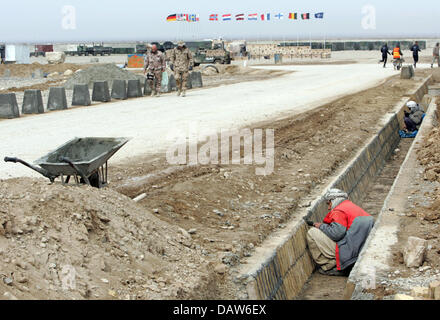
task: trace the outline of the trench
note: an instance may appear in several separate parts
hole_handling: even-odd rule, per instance
[[[290,226],[288,232],[276,236],[264,245],[264,255],[260,256],[258,261],[252,261],[252,266],[241,271],[242,277],[246,279],[245,286],[249,299],[254,300],[266,299],[283,300],[303,299],[328,300],[345,299],[346,287],[348,277],[326,277],[315,273],[315,265],[307,249],[306,235],[309,228],[302,219],[295,219]],[[414,140],[400,139],[398,130],[403,127],[403,113],[406,103],[410,100],[414,100],[427,106],[426,100],[430,96],[424,97],[428,92],[428,86],[432,81],[431,75],[411,94],[410,98],[404,97],[396,106],[394,112],[384,116],[382,129],[369,141],[359,153],[326,188],[337,188],[346,191],[353,202],[359,205],[374,216],[378,216],[410,147]],[[309,209],[303,212],[308,220],[322,221],[328,211],[322,193],[314,201]]]
[[[391,189],[394,182],[414,140],[415,139],[401,139],[395,151],[387,161],[384,166],[378,174],[375,180],[371,182],[370,187],[363,198],[358,204],[366,211],[377,219],[386,198]],[[300,300],[343,300],[348,277],[332,277],[319,274],[315,272],[308,281],[307,281],[297,299]]]

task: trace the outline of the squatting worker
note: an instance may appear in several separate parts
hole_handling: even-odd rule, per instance
[[[309,248],[313,259],[319,267],[318,271],[322,274],[333,276],[346,276],[348,268],[356,263],[359,254],[370,232],[374,225],[374,218],[362,209],[350,201],[346,193],[338,189],[330,189],[324,196],[327,202],[329,212],[322,223],[315,223],[313,227],[308,231],[307,238]]]
[[[160,95],[162,78],[162,74],[165,70],[166,66],[166,62],[164,54],[158,50],[157,45],[153,44],[150,51],[145,55],[144,66],[144,75],[146,75],[148,83],[152,90],[151,96],[156,95],[158,98]]]
[[[179,41],[177,47],[173,49],[170,58],[171,63],[170,68],[174,73],[176,81],[177,89],[178,89],[177,96],[186,97],[186,88],[188,83],[189,75],[189,71],[193,70],[194,63],[192,54],[183,41]]]
[[[423,109],[420,105],[413,101],[409,101],[407,104],[409,111],[404,113],[404,118],[405,128],[407,132],[413,132],[419,129],[422,122],[425,114]]]

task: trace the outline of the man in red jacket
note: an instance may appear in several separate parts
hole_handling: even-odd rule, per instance
[[[355,264],[359,254],[370,232],[374,225],[374,218],[362,209],[353,203],[348,198],[348,194],[338,189],[330,189],[324,197],[327,202],[329,212],[322,223],[315,223],[313,228],[310,229],[307,235],[307,240],[312,257],[319,267],[319,273],[334,276],[346,276],[346,269]]]

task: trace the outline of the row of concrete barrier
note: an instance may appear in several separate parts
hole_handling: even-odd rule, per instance
[[[90,97],[89,88],[87,84],[79,84],[74,86],[72,101],[72,106],[90,106],[92,101],[99,102],[109,102],[113,99],[126,100],[124,99],[146,96],[151,94],[151,89],[149,84],[146,80],[143,86],[140,80],[113,80],[111,93],[107,81],[98,81],[93,83],[92,97]],[[25,90],[21,114],[37,114],[45,112],[41,90]],[[0,118],[18,118],[20,114],[15,93],[9,93],[5,94],[0,94]],[[66,91],[64,87],[51,87],[47,104],[47,110],[51,111],[58,110],[68,109]],[[191,72],[187,87],[188,89],[203,87],[202,77],[200,72]],[[177,90],[176,82],[174,76],[170,75],[163,84],[161,91],[165,93]]]
[[[313,273],[315,266],[307,247],[306,235],[309,227],[301,217],[292,223],[293,228],[286,233],[267,242],[268,249],[261,250],[264,254],[258,263],[254,263],[250,269],[246,269],[240,278],[245,280],[246,290],[250,300],[295,299],[299,295],[307,281]],[[347,191],[354,202],[360,202],[368,189],[370,184],[375,178],[401,139],[398,132],[403,118],[403,110],[408,98],[402,100],[392,114],[385,117],[383,127],[358,154],[355,158],[328,187],[341,189]],[[321,222],[327,213],[327,206],[322,194],[312,204],[307,213],[307,219]],[[411,95],[411,99],[422,97],[427,91],[431,76],[422,82],[424,83]]]

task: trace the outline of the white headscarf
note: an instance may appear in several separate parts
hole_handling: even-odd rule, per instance
[[[327,201],[331,201],[332,205],[332,210],[334,209],[343,202],[347,200],[348,200],[348,194],[341,190],[337,189],[330,189],[324,196],[325,200]]]

